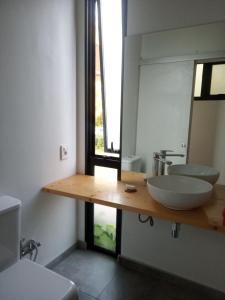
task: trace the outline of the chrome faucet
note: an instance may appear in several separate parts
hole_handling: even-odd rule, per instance
[[[184,154],[176,154],[174,153],[168,154],[168,152],[174,152],[171,150],[160,150],[160,152],[154,152],[153,155],[153,176],[165,175],[165,166],[168,165],[172,165],[172,161],[170,161],[166,160],[166,157],[184,157]]]

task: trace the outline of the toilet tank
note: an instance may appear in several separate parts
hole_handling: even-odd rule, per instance
[[[11,265],[15,263],[19,258],[20,224],[21,205],[21,201],[15,198],[8,196],[4,195],[0,195],[0,272]]]

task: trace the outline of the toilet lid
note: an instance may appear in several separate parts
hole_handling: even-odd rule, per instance
[[[19,261],[7,269],[0,273],[0,299],[9,300],[67,300],[78,299],[77,297],[76,288],[73,282],[49,270],[42,266],[30,261],[25,259]]]
[[[0,194],[0,215],[3,214],[4,214],[21,206],[21,201],[15,198],[5,195]]]

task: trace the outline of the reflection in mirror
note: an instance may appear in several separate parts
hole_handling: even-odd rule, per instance
[[[193,162],[200,164],[205,164],[219,168],[218,164],[213,163],[212,153],[224,153],[221,140],[222,132],[225,121],[225,109],[223,109],[223,101],[216,102],[216,98],[222,99],[225,83],[217,80],[225,73],[224,65],[215,63],[225,59],[225,22],[203,25],[134,36],[125,37],[124,66],[122,144],[122,170],[142,171],[151,177],[153,168],[153,153],[162,150],[172,150],[176,154],[183,154],[183,157],[167,157],[172,164],[181,164]],[[195,114],[202,109],[206,115],[204,122],[211,126],[208,130],[206,139],[208,144],[193,146],[192,140],[197,139],[196,135],[200,129],[199,125],[193,124],[200,118]],[[203,99],[202,88],[207,78],[210,83],[208,90],[208,98]],[[225,159],[224,158],[223,168],[225,174]],[[220,182],[225,182],[222,175]],[[203,76],[210,73],[210,77]],[[220,174],[224,172],[220,169]]]
[[[212,74],[210,90],[210,94],[215,95],[221,94],[225,94],[225,63],[221,63],[212,66]]]
[[[221,62],[214,64],[206,64],[211,66],[210,80],[204,82],[202,79],[204,72],[199,71],[198,64],[196,69],[195,86],[199,86],[199,82],[203,81],[201,91],[208,90],[210,95],[216,96],[222,100],[213,99],[209,100],[197,100],[193,101],[192,108],[192,114],[190,132],[189,155],[188,163],[197,164],[201,164],[214,167],[216,169],[220,172],[218,183],[225,184],[225,159],[224,155],[225,151],[225,140],[224,136],[225,130],[225,73],[225,63]],[[199,98],[195,96],[200,96],[195,87],[196,94],[194,94],[195,98]],[[204,64],[200,64],[201,68],[205,68]],[[197,73],[201,73],[201,76]],[[203,85],[208,85],[209,85],[204,87]]]

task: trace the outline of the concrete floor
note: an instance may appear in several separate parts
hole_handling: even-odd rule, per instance
[[[128,269],[118,264],[115,259],[105,255],[91,251],[75,250],[72,254],[56,265],[51,269],[68,278],[76,283],[79,289],[80,300],[157,300],[225,300],[225,295],[210,289],[204,288],[196,284],[184,283],[182,279],[182,284],[174,279],[170,280],[164,276],[160,277],[158,272],[155,274],[140,272]]]

